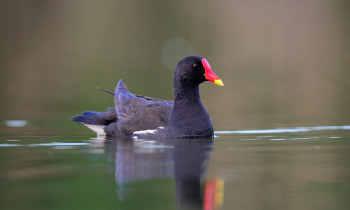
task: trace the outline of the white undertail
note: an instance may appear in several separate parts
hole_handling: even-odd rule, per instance
[[[105,130],[106,126],[102,125],[87,124],[81,123],[86,126],[93,131],[97,133],[98,136],[105,136],[106,134]]]

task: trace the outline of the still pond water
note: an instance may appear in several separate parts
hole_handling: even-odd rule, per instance
[[[350,125],[276,128],[261,130],[248,130],[216,131],[214,141],[195,139],[172,140],[156,141],[91,138],[69,134],[56,134],[38,135],[38,128],[31,130],[31,125],[26,122],[7,121],[2,128],[0,143],[0,209],[163,209],[319,209],[350,209]]]

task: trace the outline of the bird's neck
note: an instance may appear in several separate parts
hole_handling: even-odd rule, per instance
[[[202,104],[198,85],[193,86],[188,84],[181,84],[183,83],[175,85],[175,89],[174,106],[171,117],[171,124],[175,136],[213,136],[213,128],[211,120],[209,115],[203,104]]]
[[[202,104],[201,102],[201,98],[200,94],[199,87],[198,85],[191,85],[181,84],[181,83],[175,88],[174,101],[174,106],[184,104],[191,105]]]

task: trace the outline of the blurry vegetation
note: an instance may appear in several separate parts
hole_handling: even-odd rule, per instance
[[[171,64],[177,63],[179,57],[185,57],[192,53],[200,55],[208,59],[213,69],[223,80],[225,87],[220,88],[209,83],[202,85],[202,98],[213,119],[217,129],[235,129],[241,127],[250,127],[257,122],[259,127],[289,124],[302,125],[317,121],[321,124],[337,123],[342,124],[349,122],[350,93],[349,10],[349,4],[345,1],[319,0],[299,1],[243,1],[166,1],[16,1],[0,2],[0,21],[1,25],[0,42],[0,78],[1,96],[0,119],[68,119],[73,115],[86,109],[103,110],[108,106],[113,106],[112,97],[94,89],[98,86],[113,90],[120,77],[124,80],[132,92],[167,99],[173,99],[173,72],[162,59],[166,57]],[[169,45],[174,40],[182,40],[190,46],[183,48]]]

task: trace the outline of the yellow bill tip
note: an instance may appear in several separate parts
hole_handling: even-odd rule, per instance
[[[219,79],[218,80],[214,80],[214,83],[220,86],[224,86],[223,82]]]

